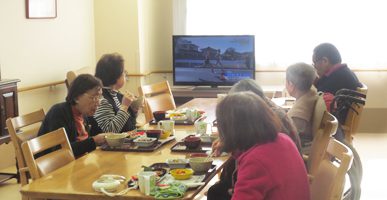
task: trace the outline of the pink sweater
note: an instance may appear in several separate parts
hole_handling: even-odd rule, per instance
[[[261,145],[257,145],[244,152],[237,157],[238,168],[237,181],[235,185],[234,192],[231,200],[259,200],[263,199],[268,200],[309,200],[310,198],[309,186],[306,169],[303,161],[296,147],[289,137],[284,134],[280,133],[275,141],[273,142]]]

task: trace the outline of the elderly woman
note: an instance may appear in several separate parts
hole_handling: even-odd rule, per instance
[[[94,132],[91,132],[89,123],[87,117],[93,115],[98,107],[102,92],[102,85],[100,80],[91,75],[83,74],[77,77],[70,85],[65,102],[54,105],[48,112],[39,130],[38,135],[42,135],[60,128],[64,127],[71,145],[75,158],[87,152],[93,151],[97,145],[105,143],[104,134],[98,134]]]
[[[262,89],[254,80],[250,79],[244,79],[236,83],[230,90],[228,95],[246,91],[250,91],[262,98],[262,99],[270,108],[280,120],[280,131],[288,135],[292,140],[296,146],[299,151],[301,151],[300,139],[298,137],[296,128],[293,125],[291,120],[286,114],[283,109],[276,105],[269,99],[265,97]],[[211,187],[208,192],[208,200],[217,199],[221,196],[224,200],[230,199],[231,197],[229,191],[232,186],[232,175],[235,170],[235,160],[231,158],[222,171],[220,181]],[[215,141],[213,145],[213,149],[216,153],[218,156],[222,150],[223,152],[223,144],[219,141]]]
[[[103,84],[103,97],[101,101],[101,104],[94,115],[95,120],[101,132],[112,132],[117,133],[130,131],[136,128],[136,118],[139,107],[131,106],[135,98],[134,96],[121,94],[118,90],[123,87],[126,81],[124,70],[124,60],[121,55],[115,53],[111,54],[106,54],[101,57],[97,64],[96,69],[95,76],[101,79]]]
[[[283,199],[306,200],[310,199],[308,178],[304,163],[294,143],[287,135],[280,133],[281,125],[280,119],[277,116],[267,105],[262,98],[251,92],[238,92],[240,93],[231,94],[226,97],[217,105],[216,114],[220,139],[223,146],[223,151],[230,152],[237,162],[237,177],[232,192],[232,199],[241,199],[245,200],[254,199],[278,200]]]
[[[318,96],[315,88],[311,87],[316,77],[316,71],[312,66],[305,63],[297,63],[288,67],[286,71],[286,88],[288,92],[291,96],[296,98],[295,104],[292,107],[288,112],[288,116],[292,119],[298,131],[299,136],[301,140],[302,151],[304,154],[308,154],[313,139],[312,124],[312,120],[314,107]]]

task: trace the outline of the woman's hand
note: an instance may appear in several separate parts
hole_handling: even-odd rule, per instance
[[[215,140],[212,144],[212,151],[214,156],[220,156],[222,152],[222,149],[223,145],[219,139]]]
[[[103,133],[99,134],[95,136],[92,137],[94,141],[97,145],[101,145],[105,143],[106,143],[105,135],[109,134],[107,133]]]
[[[124,95],[122,99],[121,105],[126,107],[127,108],[129,107],[136,98],[135,96],[129,93],[128,93],[124,94]]]

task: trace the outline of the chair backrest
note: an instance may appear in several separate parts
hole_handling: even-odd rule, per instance
[[[144,110],[145,118],[147,122],[151,121],[153,118],[153,112],[156,111],[165,111],[173,109],[176,109],[175,101],[174,100],[168,81],[165,81],[157,83],[151,85],[147,85],[141,86],[138,88],[140,96],[144,96],[145,101]]]
[[[69,142],[66,132],[64,128],[61,128],[56,130],[27,141],[22,144],[22,149],[25,156],[26,162],[33,180],[37,179],[75,160],[72,149]],[[35,155],[46,150],[51,151],[35,159]],[[60,149],[57,149],[57,146],[60,146]],[[55,146],[55,150],[53,149]]]
[[[313,139],[309,156],[308,155],[307,166],[308,174],[313,175],[314,175],[317,170],[320,163],[323,158],[330,139],[332,135],[336,133],[338,125],[338,121],[335,116],[334,116],[327,111],[324,111],[323,116],[321,120],[320,126],[314,134],[314,138]]]
[[[342,199],[345,182],[345,176],[347,172],[351,166],[353,158],[352,150],[346,146],[342,143],[338,141],[333,138],[330,139],[324,158],[321,162],[317,171],[315,175],[313,176],[310,189],[311,193],[311,199],[316,200],[340,200]]]
[[[313,134],[315,134],[321,126],[322,121],[324,114],[325,111],[327,110],[325,102],[323,98],[323,93],[319,92],[318,95],[318,97],[315,104],[313,112],[312,125],[312,130]]]
[[[27,167],[23,152],[22,151],[21,144],[26,141],[36,137],[41,124],[45,117],[45,113],[43,109],[27,114],[12,118],[6,119],[6,123],[10,137],[14,146],[15,150],[16,157],[19,170],[20,180],[22,186],[28,184]]]
[[[77,70],[72,70],[67,72],[66,76],[66,80],[65,80],[67,88],[70,86],[70,85],[75,79],[78,75],[83,74],[89,74],[94,75],[95,71],[95,68],[91,67],[84,67],[82,68],[81,68]]]
[[[345,120],[344,124],[342,124],[342,128],[344,133],[345,140],[349,143],[352,144],[353,136],[356,132],[359,124],[360,119],[363,109],[364,105],[362,104],[352,103],[351,107],[354,109],[349,109],[346,117]],[[362,84],[362,87],[358,87],[356,91],[365,95],[366,95],[368,91],[368,87],[364,84]]]

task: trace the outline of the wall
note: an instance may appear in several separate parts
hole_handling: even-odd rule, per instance
[[[0,0],[0,56],[1,76],[3,79],[16,78],[20,79],[19,88],[56,81],[64,80],[67,71],[85,66],[95,66],[94,27],[93,0],[73,0],[57,1],[57,18],[53,19],[26,19],[25,10],[25,0]],[[43,108],[47,111],[53,104],[64,100],[66,89],[64,84],[53,87],[19,93],[19,114],[28,113]],[[9,144],[0,146],[0,151],[2,155],[0,159],[0,169],[14,163],[13,146]]]

